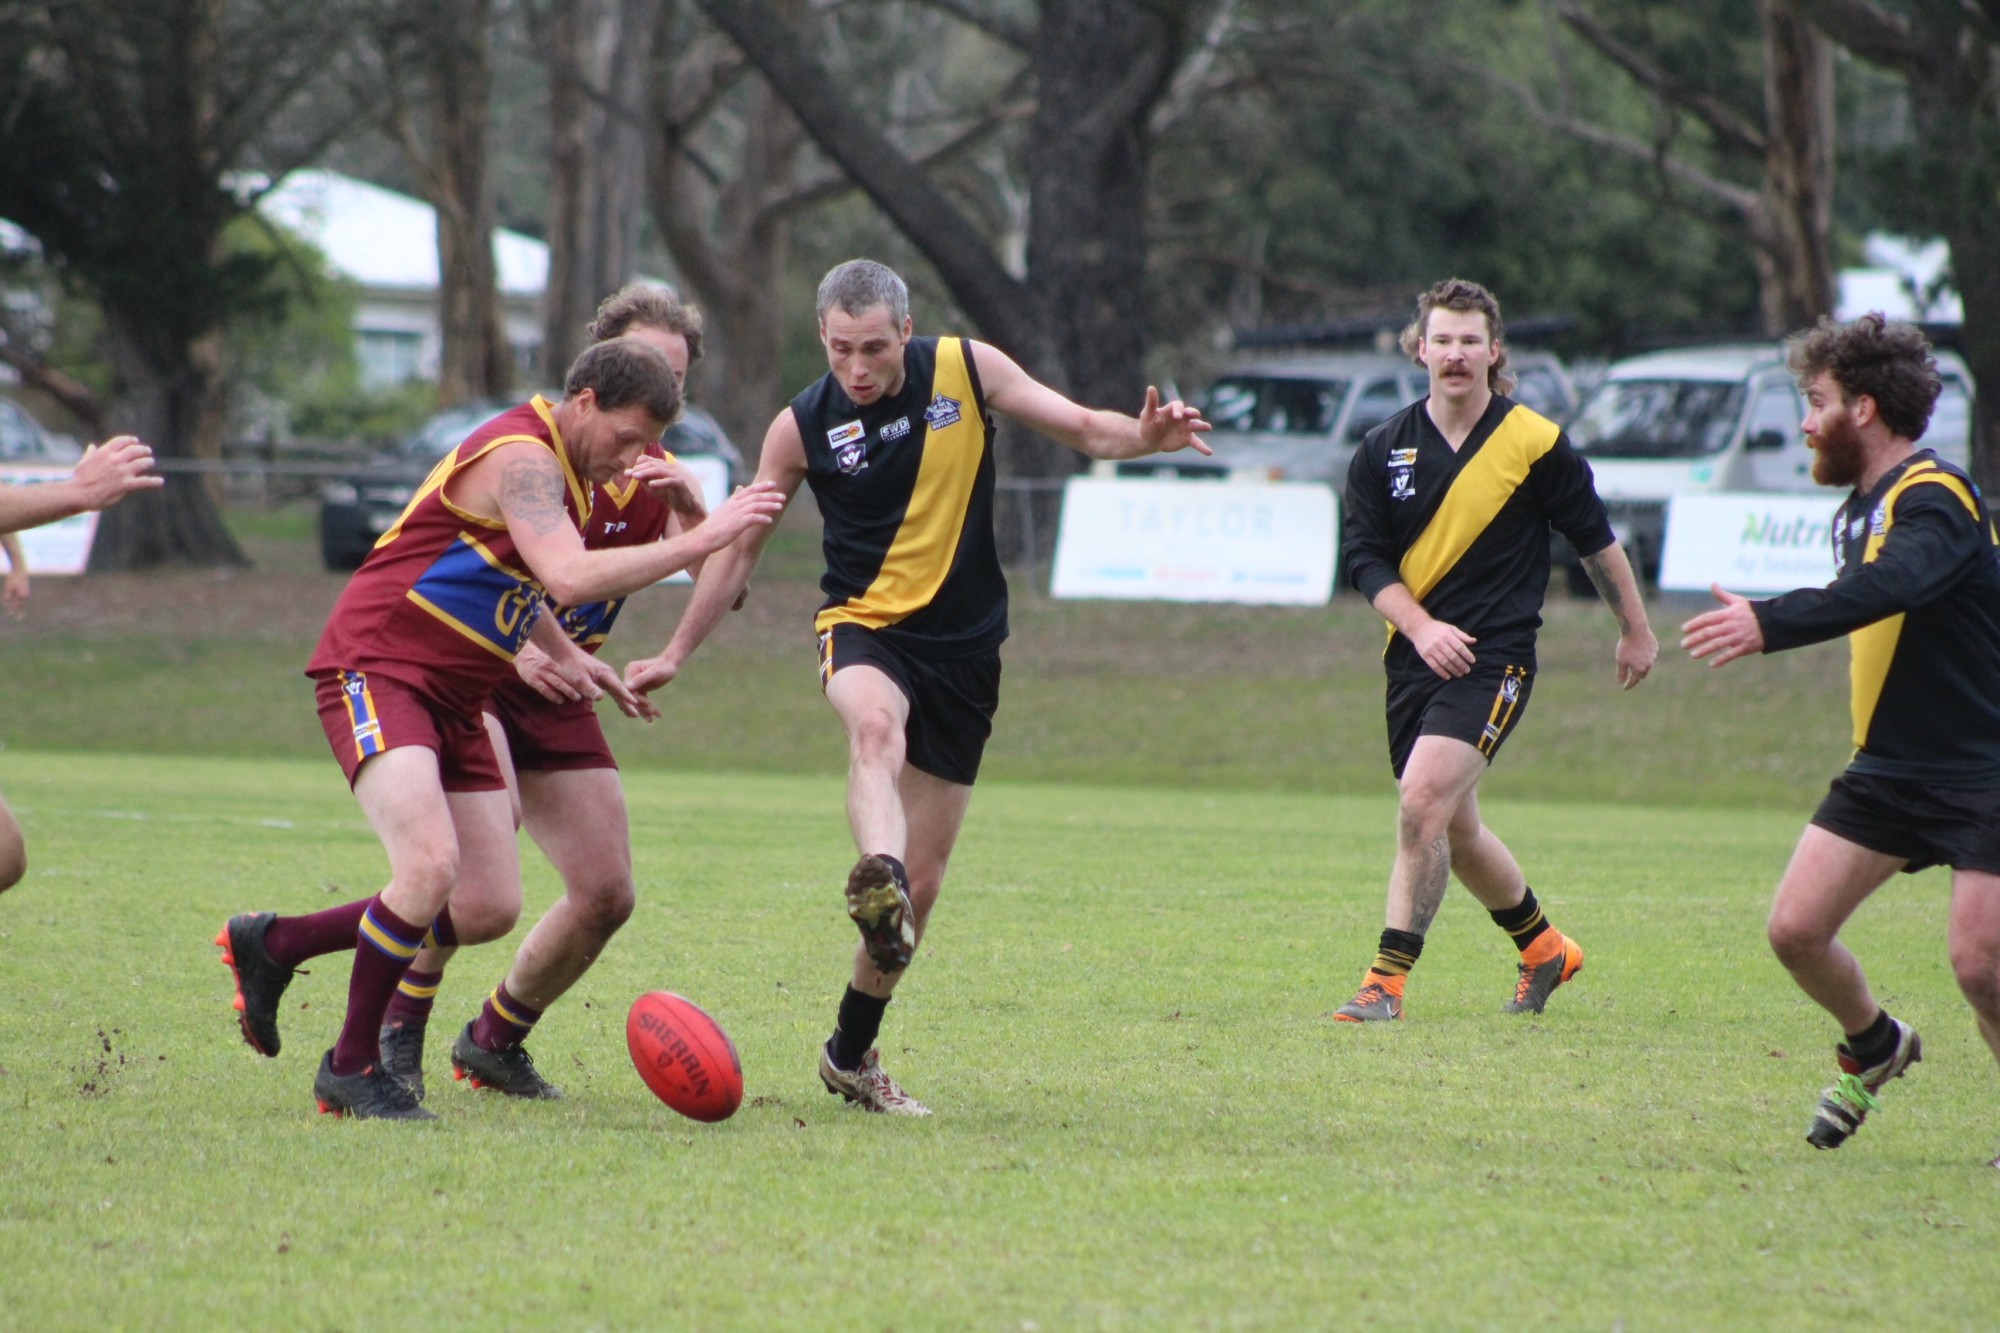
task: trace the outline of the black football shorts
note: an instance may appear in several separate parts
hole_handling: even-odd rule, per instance
[[[840,669],[863,664],[876,667],[897,684],[911,704],[905,731],[907,764],[948,782],[971,785],[976,779],[998,704],[1001,667],[997,650],[960,657],[934,658],[917,654],[864,626],[841,622],[819,636],[820,681],[823,688]]]
[[[1937,865],[2000,874],[2000,790],[1954,788],[1848,770],[1836,777],[1810,823],[1871,851],[1908,860],[1904,871],[1912,873]]]
[[[1427,672],[1422,678],[1404,679],[1390,678],[1387,687],[1387,728],[1392,771],[1400,779],[1417,739],[1423,735],[1442,735],[1472,744],[1490,763],[1525,711],[1531,691],[1534,668],[1518,665],[1477,663],[1468,674],[1449,681]]]

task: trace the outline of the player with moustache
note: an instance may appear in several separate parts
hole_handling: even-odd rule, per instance
[[[165,479],[153,473],[153,450],[132,436],[117,436],[87,450],[66,479],[29,485],[0,484],[0,534],[9,540],[10,571],[3,596],[8,612],[19,615],[27,597],[27,567],[19,544],[12,542],[12,533],[110,507],[136,491],[161,488]],[[28,867],[25,835],[4,798],[0,796],[0,893],[23,880]]]
[[[1401,1020],[1406,983],[1454,873],[1518,948],[1517,979],[1506,1013],[1542,1012],[1551,993],[1583,967],[1583,949],[1551,925],[1513,854],[1481,820],[1477,785],[1526,710],[1536,670],[1536,637],[1550,573],[1550,529],[1565,534],[1618,622],[1615,666],[1620,686],[1630,690],[1648,675],[1658,652],[1631,567],[1614,538],[1589,468],[1557,425],[1508,398],[1504,330],[1497,298],[1477,283],[1448,278],[1419,296],[1416,320],[1403,334],[1403,349],[1429,372],[1430,394],[1369,432],[1352,462],[1346,489],[1343,542],[1349,579],[1389,624],[1386,708],[1391,764],[1399,789],[1398,838],[1378,952],[1354,998],[1334,1012],[1340,1022]]]
[[[846,908],[862,934],[832,1035],[819,1052],[819,1074],[827,1090],[872,1113],[929,1115],[882,1067],[876,1045],[885,1009],[921,941],[964,818],[999,699],[1000,645],[1007,635],[1007,592],[993,535],[993,412],[1094,458],[1125,458],[1188,448],[1209,452],[1198,436],[1209,428],[1195,409],[1148,390],[1139,416],[1084,408],[1032,378],[1006,354],[982,342],[953,337],[914,337],[906,285],[892,269],[857,259],[830,270],[817,291],[816,316],[830,371],[776,416],[763,441],[758,478],[788,499],[809,484],[823,519],[824,603],[815,620],[822,689],[849,740],[847,818],[860,856],[845,881]],[[636,691],[652,691],[672,680],[744,590],[769,530],[745,535],[709,561],[674,633],[660,655],[628,664],[625,679]]]
[[[1803,430],[1814,453],[1813,478],[1822,485],[1851,488],[1832,521],[1838,574],[1831,584],[1755,601],[1714,588],[1721,606],[1686,622],[1682,646],[1711,666],[1847,636],[1851,654],[1852,757],[1810,820],[1777,887],[1767,926],[1769,944],[1799,987],[1840,1025],[1835,1081],[1820,1096],[1806,1136],[1815,1149],[1838,1149],[1877,1108],[1882,1087],[1922,1058],[1922,1043],[1913,1026],[1887,1013],[1839,932],[1862,903],[1896,873],[1950,866],[1949,955],[1956,980],[1994,1057],[2000,1061],[2000,539],[1980,491],[1963,471],[1919,445],[1942,385],[1930,347],[1919,329],[1870,314],[1844,326],[1829,320],[1790,340],[1788,361],[1808,398]]]
[[[623,597],[686,567],[752,527],[770,523],[783,502],[770,485],[748,486],[681,537],[637,547],[591,550],[583,544],[595,487],[627,477],[680,410],[680,385],[671,361],[657,349],[623,337],[590,347],[571,365],[560,404],[537,398],[486,423],[443,459],[345,587],[309,666],[327,738],[390,862],[390,883],[375,896],[306,916],[238,915],[216,937],[235,978],[243,1036],[261,1055],[278,1054],[277,1002],[294,969],[311,956],[354,950],[347,1009],[337,1041],[321,1061],[313,1088],[322,1111],[398,1121],[435,1118],[380,1062],[379,1031],[390,999],[425,939],[455,944],[446,905],[460,883],[483,886],[482,897],[518,896],[519,858],[507,785],[482,719],[484,703],[531,641],[573,678],[588,680],[637,714],[644,706],[609,667],[578,648],[544,609]]]
[[[501,681],[487,701],[484,722],[514,803],[515,818],[558,872],[565,891],[522,941],[509,971],[456,1038],[449,1055],[454,1077],[519,1098],[559,1099],[562,1092],[538,1072],[524,1042],[549,1007],[579,981],[632,913],[636,899],[627,809],[620,776],[594,705],[602,693],[592,682],[565,677],[555,661],[530,644],[517,657],[515,675]],[[706,515],[698,481],[656,443],[644,453],[633,477],[595,486],[584,544],[587,549],[640,546],[681,535]],[[700,312],[665,288],[637,282],[604,299],[586,333],[593,343],[628,336],[665,354],[683,388],[690,365],[701,356],[704,325]],[[383,1064],[421,1099],[426,1095],[422,1063],[428,1020],[454,946],[428,942],[411,964],[387,1010],[379,1038]],[[458,938],[497,939],[512,931],[522,907],[519,880],[458,886],[448,910]],[[567,636],[586,653],[598,655],[621,609],[623,598],[552,609]]]

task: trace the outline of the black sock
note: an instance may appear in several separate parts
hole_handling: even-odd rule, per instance
[[[839,1069],[851,1071],[859,1067],[862,1060],[875,1043],[886,1007],[890,997],[872,997],[861,992],[849,984],[839,1006],[836,1031],[828,1044],[828,1052],[833,1064]]]
[[[907,894],[908,890],[908,878],[905,866],[899,858],[883,853],[876,853],[877,859],[881,860],[890,868],[895,881]]]
[[[1425,937],[1416,933],[1385,928],[1380,937],[1377,956],[1370,970],[1385,976],[1406,976],[1415,965],[1422,951]]]
[[[1879,1009],[1872,1023],[1860,1033],[1847,1034],[1846,1045],[1858,1063],[1865,1068],[1881,1063],[1893,1053],[1897,1036],[1895,1026],[1885,1009]]]
[[[1524,888],[1523,900],[1516,907],[1488,913],[1495,924],[1508,933],[1520,951],[1525,952],[1531,943],[1548,929],[1549,925],[1531,888]]]

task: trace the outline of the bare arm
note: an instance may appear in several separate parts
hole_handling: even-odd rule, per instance
[[[565,509],[566,482],[555,458],[541,446],[525,443],[501,446],[469,468],[456,503],[474,512],[492,514],[504,521],[525,564],[559,605],[572,605],[627,596],[682,569],[724,545],[750,526],[769,525],[783,504],[772,488],[754,484],[741,490],[689,533],[650,545],[589,551]]]
[[[1582,559],[1582,566],[1616,619],[1620,634],[1615,656],[1619,682],[1624,689],[1632,689],[1648,675],[1658,656],[1658,642],[1649,625],[1635,575],[1622,546],[1615,542],[1602,550]]]
[[[626,665],[624,680],[634,689],[646,693],[673,681],[684,664],[734,606],[739,604],[772,528],[766,525],[751,527],[706,561],[692,597],[666,646],[654,657],[632,661]],[[781,411],[768,430],[761,449],[759,471],[754,485],[769,487],[787,505],[806,475],[805,450],[790,408]]]
[[[987,344],[968,341],[968,355],[974,355],[987,404],[996,411],[1091,458],[1124,459],[1191,448],[1205,455],[1213,452],[1198,436],[1211,428],[1196,409],[1177,399],[1162,405],[1156,388],[1149,385],[1141,413],[1135,417],[1112,411],[1087,409],[1035,380],[1003,352]]]
[[[120,436],[89,448],[66,481],[16,486],[0,486],[0,532],[13,532],[111,506],[135,490],[156,489],[164,485],[164,479],[151,474],[153,451],[133,436]]]

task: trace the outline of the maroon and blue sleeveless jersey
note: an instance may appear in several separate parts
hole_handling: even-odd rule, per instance
[[[645,545],[664,538],[673,511],[646,486],[629,478],[620,483],[596,486],[583,535],[585,548],[592,550]],[[566,634],[584,650],[595,654],[605,641],[626,599],[622,597],[554,610]],[[647,455],[671,460],[672,456],[656,443],[647,448]]]
[[[452,710],[475,716],[494,684],[512,675],[512,664],[544,607],[545,591],[522,559],[504,522],[470,513],[453,502],[450,485],[459,474],[497,447],[526,441],[551,451],[566,481],[565,509],[580,533],[591,518],[592,488],[577,475],[562,445],[551,406],[539,397],[482,425],[437,465],[394,525],[382,535],[337,602],[306,672],[311,676],[344,669],[376,674],[403,682]]]

